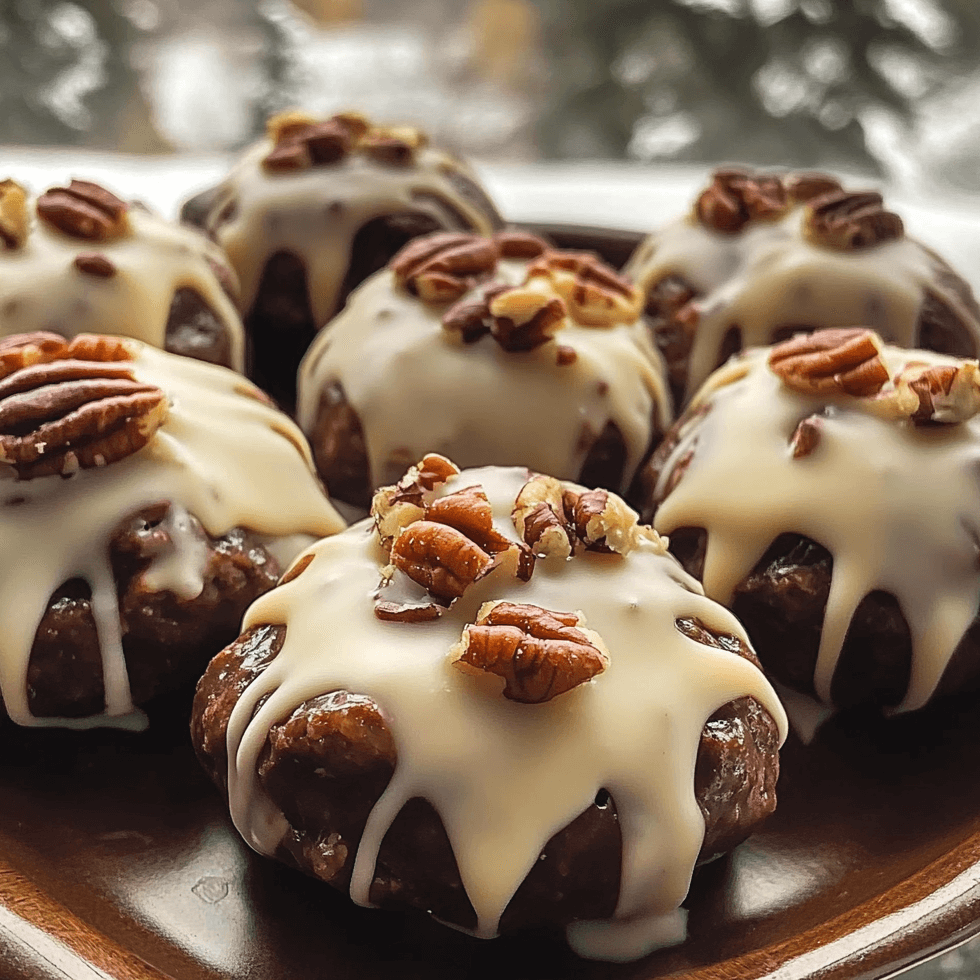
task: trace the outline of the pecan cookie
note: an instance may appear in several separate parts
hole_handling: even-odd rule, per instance
[[[671,542],[671,548],[712,597],[730,606],[744,623],[766,671],[786,685],[836,707],[863,705],[905,711],[921,707],[937,694],[974,689],[980,684],[980,565],[980,499],[975,478],[980,462],[980,376],[977,362],[886,345],[872,330],[847,327],[798,336],[773,347],[748,351],[711,376],[653,456],[644,473],[645,515]]]
[[[0,585],[0,693],[6,714],[20,725],[139,726],[146,720],[136,706],[197,676],[216,646],[236,636],[245,607],[275,584],[281,570],[309,541],[343,527],[316,479],[309,450],[298,429],[246,380],[229,370],[163,352],[128,338],[82,334],[69,341],[55,334],[39,332],[0,339],[0,537],[7,570]]]
[[[624,271],[642,287],[657,344],[667,361],[675,404],[680,408],[712,371],[744,347],[772,344],[798,332],[860,324],[873,328],[887,341],[971,358],[980,353],[980,312],[969,285],[938,255],[905,234],[901,217],[888,210],[877,191],[846,191],[837,179],[826,174],[793,172],[778,174],[727,167],[716,171],[689,216],[654,233],[639,246]]]
[[[217,656],[197,687],[191,735],[203,766],[226,795],[235,824],[250,845],[348,893],[359,904],[424,911],[482,938],[538,925],[565,929],[575,951],[592,958],[633,959],[684,937],[682,902],[695,865],[736,846],[773,810],[784,715],[732,615],[706,598],[666,551],[665,542],[616,496],[514,468],[459,470],[442,456],[428,455],[397,484],[377,491],[370,518],[305,552],[276,589],[249,609],[242,636]]]
[[[590,253],[554,250],[529,233],[506,231],[488,237],[456,233],[439,233],[412,241],[352,296],[348,306],[317,338],[301,366],[297,417],[312,443],[319,470],[334,496],[366,509],[373,487],[396,480],[413,459],[432,449],[451,456],[464,465],[524,465],[624,493],[672,417],[663,366],[641,317],[641,295],[630,283]]]
[[[0,180],[0,337],[38,330],[53,331],[70,338],[86,332],[129,336],[169,351],[240,370],[244,368],[244,332],[236,307],[238,281],[219,248],[194,230],[167,222],[141,205],[126,202],[98,184],[74,179],[68,186],[51,188],[34,199],[14,180]]]
[[[251,376],[285,406],[294,403],[297,365],[319,329],[342,307],[352,289],[384,265],[402,246],[417,236],[441,230],[489,232],[503,225],[498,213],[472,171],[459,160],[429,145],[425,134],[409,126],[381,127],[350,111],[324,120],[294,110],[271,117],[266,138],[251,149],[222,184],[186,202],[182,218],[203,228],[225,250],[242,283],[242,309],[251,346]]]

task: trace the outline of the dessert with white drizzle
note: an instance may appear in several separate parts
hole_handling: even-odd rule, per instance
[[[397,484],[377,491],[372,517],[304,552],[274,590],[249,609],[241,638],[216,657],[197,688],[191,734],[202,763],[228,797],[233,820],[248,844],[343,889],[360,905],[419,910],[482,938],[536,924],[563,927],[574,950],[587,957],[627,961],[684,938],[682,905],[696,865],[739,843],[773,809],[784,714],[731,613],[708,599],[666,551],[665,542],[616,496],[513,468],[458,469],[442,456],[428,455]]]
[[[970,357],[980,354],[980,312],[969,285],[937,254],[905,234],[901,217],[885,209],[881,195],[873,191],[847,192],[835,177],[816,173],[769,173],[729,168],[716,171],[709,187],[699,196],[691,213],[652,234],[639,246],[623,271],[643,289],[656,340],[667,362],[676,408],[680,409],[714,369],[744,347],[769,345],[804,330],[862,325],[875,329],[888,342]]]
[[[236,308],[237,280],[221,250],[198,231],[164,220],[141,205],[127,203],[96,183],[74,180],[66,187],[52,187],[34,199],[21,184],[9,179],[0,181],[0,337],[42,330],[68,337],[89,333],[129,336],[168,351],[242,370],[244,366],[244,330]]]
[[[341,309],[350,291],[384,264],[411,238],[441,230],[470,231],[487,234],[503,223],[472,170],[460,160],[430,145],[425,134],[410,126],[378,126],[352,111],[323,119],[292,110],[270,118],[266,137],[250,149],[220,185],[188,201],[182,217],[206,230],[226,252],[242,283],[242,308],[253,351],[252,377],[283,402],[292,402],[295,390],[295,373],[301,357],[318,330]]]
[[[838,707],[873,703],[902,711],[918,709],[938,693],[976,687],[980,679],[977,609],[980,604],[980,495],[976,484],[980,463],[980,397],[977,362],[887,345],[871,330],[856,328],[821,331],[743,354],[712,375],[655,454],[645,475],[648,498],[646,514],[711,597],[730,606],[746,627],[766,671],[782,683]]]
[[[69,340],[40,332],[0,340],[0,536],[6,561],[0,588],[0,691],[8,717],[23,726],[141,726],[146,718],[136,705],[199,675],[216,646],[238,634],[242,612],[255,597],[275,585],[280,569],[313,540],[344,527],[313,472],[310,452],[298,428],[245,379],[229,370],[165,352],[133,340],[89,334]]]
[[[353,294],[345,310],[320,333],[300,367],[298,421],[310,439],[319,470],[334,496],[367,509],[373,487],[394,481],[426,451],[441,452],[464,465],[521,465],[623,494],[672,418],[663,364],[641,315],[641,296],[634,286],[589,252],[555,251],[530,233],[504,231],[491,237],[446,233],[416,239]]]

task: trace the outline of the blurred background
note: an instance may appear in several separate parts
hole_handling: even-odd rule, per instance
[[[573,159],[619,159],[676,163],[726,160],[830,167],[873,174],[900,186],[980,192],[980,3],[971,0],[371,0],[0,0],[0,143],[77,145],[139,153],[234,150],[258,132],[269,111],[296,104],[321,112],[356,106],[385,121],[417,121],[454,148],[491,162]]]

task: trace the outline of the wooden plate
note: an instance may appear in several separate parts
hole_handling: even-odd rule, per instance
[[[791,737],[784,751],[778,811],[764,829],[730,856],[697,872],[689,899],[689,937],[684,944],[626,966],[579,961],[554,937],[534,936],[484,943],[445,929],[427,918],[358,909],[327,887],[250,853],[232,829],[220,799],[195,762],[186,732],[189,691],[155,707],[149,734],[5,730],[0,775],[0,976],[4,980],[243,980],[409,980],[497,980],[501,977],[591,980],[866,980],[885,976],[980,932],[980,745],[977,704],[958,700],[891,723],[838,716],[808,746]],[[590,246],[621,262],[638,236],[547,226],[558,246]]]

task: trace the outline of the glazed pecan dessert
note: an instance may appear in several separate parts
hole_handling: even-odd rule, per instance
[[[221,185],[186,202],[182,217],[202,228],[225,250],[242,283],[241,305],[252,350],[250,375],[283,404],[293,404],[298,363],[319,329],[340,310],[352,289],[381,267],[411,238],[441,230],[488,233],[502,226],[501,218],[472,171],[461,161],[432,146],[424,133],[410,126],[382,127],[351,111],[323,119],[292,110],[270,118],[266,138],[250,150]]]
[[[971,358],[980,353],[980,311],[969,286],[939,255],[906,235],[900,216],[887,210],[879,192],[845,190],[835,177],[818,173],[776,173],[730,168],[715,171],[710,186],[699,195],[691,214],[651,235],[638,248],[624,270],[643,290],[656,341],[666,360],[676,407],[681,408],[712,371],[744,347],[770,345],[802,331],[862,324],[874,329],[887,341]]]
[[[197,688],[191,735],[202,763],[228,799],[233,820],[248,844],[344,891],[358,904],[424,912],[482,938],[530,927],[564,928],[575,951],[595,959],[631,959],[684,938],[683,902],[695,866],[737,845],[772,811],[785,718],[734,617],[704,595],[666,551],[665,542],[616,496],[515,468],[458,469],[443,456],[430,455],[375,495],[371,517],[303,553],[275,589],[250,607],[241,637],[216,656]]]
[[[229,370],[166,353],[132,339],[82,334],[72,339],[39,332],[0,339],[0,536],[7,569],[0,592],[0,692],[7,715],[19,725],[110,726],[139,727],[146,719],[136,706],[199,676],[215,646],[237,636],[243,610],[274,585],[281,571],[308,542],[343,526],[314,475],[310,453],[299,430],[247,381]]]
[[[450,455],[462,465],[523,465],[622,494],[670,421],[670,404],[661,360],[642,321],[640,292],[589,252],[555,251],[530,233],[505,231],[490,237],[444,232],[413,241],[353,296],[346,309],[319,336],[300,367],[298,420],[312,442],[318,469],[335,497],[367,509],[373,487],[397,480],[411,462],[430,450]]]
[[[862,328],[841,328],[798,336],[773,347],[747,351],[710,377],[654,455],[643,475],[646,517],[670,540],[673,552],[713,598],[729,606],[744,623],[766,672],[784,684],[835,707],[874,706],[903,711],[920,708],[936,695],[974,689],[980,681],[980,565],[980,501],[976,477],[980,463],[980,375],[976,361],[886,345],[875,332]]]
[[[132,337],[169,351],[240,370],[244,367],[244,332],[236,307],[237,280],[220,249],[197,231],[168,222],[138,204],[129,204],[98,184],[73,179],[68,187],[53,187],[34,199],[18,182],[0,179],[0,337],[44,329],[69,338],[91,332]]]

